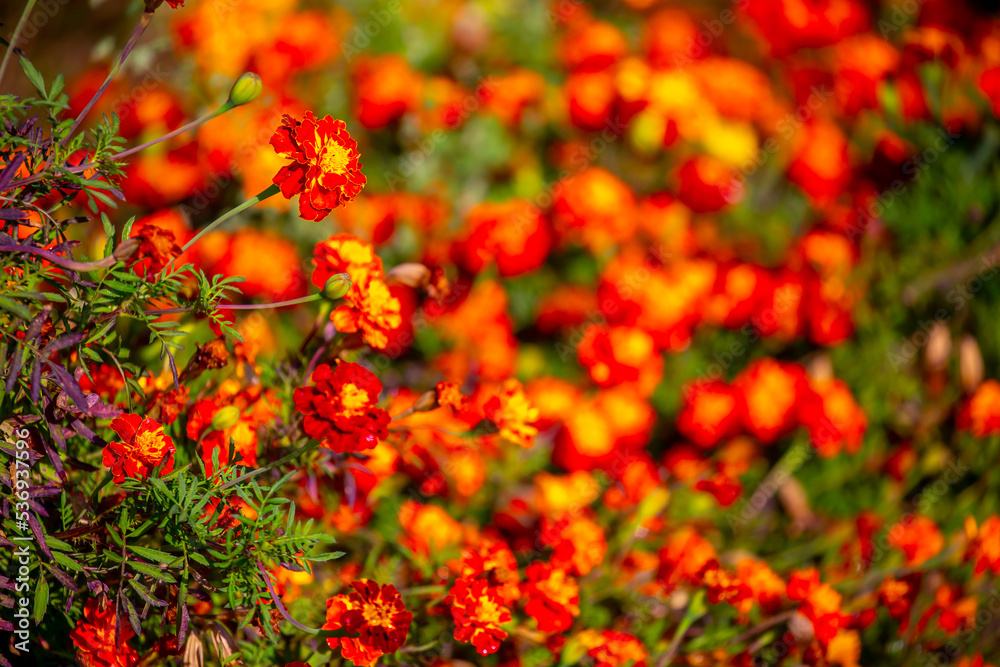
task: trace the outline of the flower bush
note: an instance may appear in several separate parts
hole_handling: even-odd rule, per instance
[[[348,665],[837,666],[999,665],[997,601],[1000,566],[1000,334],[1000,287],[994,279],[1000,251],[1000,18],[983,2],[833,0],[456,2],[134,0],[109,19],[107,8],[29,1],[7,10],[0,71],[0,432],[0,512],[0,665]]]

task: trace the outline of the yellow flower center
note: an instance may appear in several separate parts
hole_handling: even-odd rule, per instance
[[[369,393],[355,385],[350,383],[344,385],[340,392],[341,403],[345,413],[349,416],[353,416],[362,414],[369,403]]]
[[[483,623],[489,623],[500,624],[501,608],[494,600],[484,596],[479,600],[479,612],[477,615],[479,621]]]
[[[350,160],[350,151],[346,148],[332,139],[329,139],[324,143],[322,152],[319,159],[319,165],[322,171],[332,173],[345,173]]]
[[[380,626],[390,628],[395,628],[392,621],[394,614],[394,610],[387,606],[369,602],[364,604],[362,608],[362,614],[366,622],[371,626]]]
[[[142,456],[149,456],[155,453],[160,447],[160,431],[145,431],[137,434],[134,440],[132,450]]]

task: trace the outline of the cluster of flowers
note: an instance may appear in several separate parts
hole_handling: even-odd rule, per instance
[[[513,62],[481,78],[425,72],[397,53],[346,58],[348,121],[313,115],[315,78],[341,61],[352,38],[346,10],[299,7],[294,0],[243,0],[238,32],[224,6],[204,0],[177,11],[170,28],[174,51],[210,91],[211,75],[257,71],[268,84],[266,104],[221,115],[205,133],[158,144],[126,166],[122,192],[143,213],[131,230],[140,243],[131,267],[150,283],[171,263],[190,262],[207,272],[242,276],[247,299],[293,300],[347,277],[351,283],[319,317],[233,317],[241,342],[228,341],[213,322],[194,324],[212,332],[174,383],[170,370],[139,379],[141,397],[112,364],[90,365],[79,386],[119,409],[101,460],[115,482],[168,474],[184,447],[201,456],[208,474],[231,464],[255,469],[298,435],[319,446],[289,484],[297,513],[337,536],[348,556],[316,573],[277,565],[270,573],[284,603],[314,618],[324,598],[326,643],[352,664],[369,666],[396,652],[415,653],[436,667],[498,653],[498,664],[727,664],[749,667],[771,650],[772,663],[859,667],[865,647],[904,639],[934,653],[977,627],[990,577],[1000,576],[1000,516],[988,507],[958,527],[913,498],[912,484],[961,450],[933,449],[937,426],[953,418],[957,435],[983,442],[1000,433],[1000,383],[960,360],[961,389],[948,393],[950,344],[926,382],[940,399],[932,426],[897,424],[882,405],[897,397],[867,395],[849,351],[876,287],[866,249],[890,253],[895,236],[881,219],[884,195],[909,188],[928,160],[904,130],[937,123],[948,137],[978,132],[1000,112],[1000,22],[940,0],[922,1],[910,20],[879,32],[874,4],[856,0],[754,0],[712,17],[652,0],[630,0],[605,19],[583,3],[553,3],[555,77]],[[388,135],[415,152],[474,136],[486,126],[503,136],[509,158],[488,168],[499,197],[478,202],[460,182],[400,192],[373,191],[361,168]],[[789,443],[804,434],[820,465],[839,463],[884,482],[885,506],[812,509],[809,492],[780,463]],[[136,97],[116,82],[94,112],[117,112],[125,139],[141,141],[179,129],[190,110],[167,83]],[[406,2],[399,11],[461,52],[465,70],[496,59],[487,30],[494,9],[458,1],[436,13]],[[316,232],[279,233],[255,226],[209,233],[192,247],[191,214],[215,207],[237,177],[246,196],[273,190],[283,197],[262,198],[266,221],[295,217],[319,223]],[[130,626],[91,597],[71,636],[81,663],[130,666],[140,659]],[[754,510],[767,512],[770,529],[732,532],[732,507],[772,463],[781,476]],[[81,111],[108,72],[86,71],[68,86],[71,112]],[[272,360],[299,346],[286,332],[308,327],[300,379]],[[784,553],[764,542],[772,532],[811,540]],[[756,198],[781,197],[788,208],[755,215]],[[727,340],[724,357],[698,354],[700,340]],[[165,635],[154,650],[161,656],[183,651]],[[219,521],[252,511],[234,499]],[[971,650],[953,664],[986,667]],[[752,55],[738,58],[739,35],[748,38]],[[215,608],[208,593],[195,610],[207,616]],[[163,320],[184,318],[164,304]],[[302,267],[312,246],[312,274]]]

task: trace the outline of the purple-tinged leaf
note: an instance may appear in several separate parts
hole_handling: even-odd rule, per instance
[[[11,221],[16,220],[20,220],[28,218],[28,214],[26,211],[18,209],[8,209],[0,209],[0,220],[6,220]]]
[[[80,435],[90,442],[102,448],[107,445],[107,441],[106,441],[95,433],[85,424],[80,419],[76,419],[71,422],[71,427]],[[117,416],[117,414],[121,414],[122,411],[119,409],[116,414],[111,416]]]
[[[63,491],[60,487],[49,485],[42,486],[28,487],[27,492],[29,497],[48,497],[61,494]]]
[[[141,624],[138,614],[132,602],[124,592],[123,588],[121,592],[121,597],[124,601],[130,624],[136,636],[141,635],[142,631]]]
[[[19,168],[26,158],[26,154],[22,152],[15,157],[0,173],[0,191],[6,189],[11,181],[13,180]]]
[[[62,585],[75,591],[77,587],[77,583],[74,579],[57,567],[53,565],[49,565],[49,571]]]
[[[38,547],[50,560],[54,560],[51,552],[45,540],[45,536],[41,526],[32,512],[28,512],[28,524],[30,529],[36,540]]]
[[[40,357],[35,357],[33,367],[30,388],[30,394],[32,403],[37,404],[40,397],[40,388],[41,372],[42,366]]]
[[[70,373],[68,373],[64,367],[51,361],[45,361],[55,376],[54,380],[69,396],[85,414],[89,414],[89,407],[85,398],[82,390],[77,382]]]
[[[0,630],[7,632],[14,632],[14,627],[11,622],[4,619],[0,619]]]
[[[42,355],[47,356],[53,352],[67,347],[74,346],[85,339],[85,334],[82,332],[76,332],[59,337],[52,341],[42,349]]]

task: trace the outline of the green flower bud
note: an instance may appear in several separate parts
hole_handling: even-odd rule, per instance
[[[222,408],[214,415],[211,424],[213,429],[217,431],[221,431],[234,425],[239,421],[240,416],[240,412],[239,408],[233,405],[229,405]]]
[[[240,76],[233,85],[230,92],[228,101],[230,106],[235,107],[250,103],[259,96],[263,88],[262,80],[257,74],[248,72]]]
[[[339,273],[330,277],[327,281],[321,293],[324,298],[330,300],[336,300],[345,296],[352,286],[352,282],[348,273]]]

